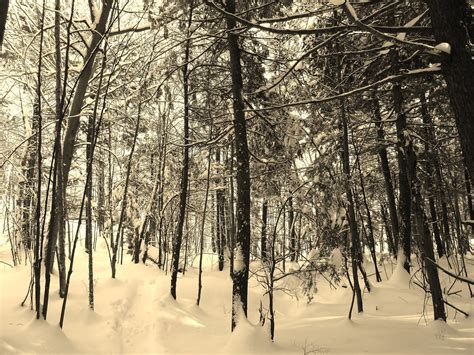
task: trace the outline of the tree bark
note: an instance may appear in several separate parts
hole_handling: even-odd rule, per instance
[[[218,177],[216,182],[217,186],[216,193],[216,239],[218,258],[218,268],[221,272],[224,268],[224,255],[225,241],[226,237],[224,223],[225,225],[224,208],[224,192],[222,188],[224,184],[222,177]],[[215,156],[216,162],[219,167],[220,168],[222,167],[221,162],[221,157],[220,148],[216,146]],[[223,171],[219,169],[219,173],[220,175]]]
[[[288,201],[288,216],[289,238],[289,245],[290,261],[293,262],[296,260],[296,242],[295,221],[295,217],[293,205],[293,198],[291,195]]]
[[[429,229],[427,225],[423,209],[423,200],[421,196],[420,186],[420,182],[416,177],[415,169],[413,169],[414,176],[410,177],[413,182],[412,191],[415,199],[413,206],[418,232],[418,240],[423,261],[430,289],[432,300],[435,320],[440,319],[446,322],[446,316],[442,292],[440,284],[438,272],[436,266],[425,259],[435,260],[433,248],[433,244]]]
[[[187,30],[187,38],[185,48],[183,71],[183,91],[184,105],[183,128],[184,139],[183,158],[181,175],[181,179],[179,199],[179,214],[175,237],[173,241],[172,263],[171,274],[171,285],[170,292],[173,298],[176,299],[177,277],[179,267],[180,253],[183,235],[183,228],[186,215],[186,204],[188,191],[189,169],[189,68],[188,64],[190,56],[191,34],[190,29],[192,20],[194,1],[192,0],[189,6]]]
[[[360,164],[360,159],[358,155],[357,160],[357,166],[359,173],[363,203],[366,211],[367,217],[368,231],[366,235],[369,248],[374,266],[376,278],[377,283],[382,281],[378,268],[376,254],[375,245],[375,241],[373,229],[372,217],[365,191],[365,185]]]
[[[441,187],[441,181],[438,181],[438,194],[435,193],[434,189],[435,187],[433,182],[434,178],[433,173],[433,168],[440,169],[439,160],[435,150],[433,147],[436,143],[436,139],[432,120],[428,110],[424,92],[420,95],[421,111],[422,119],[425,126],[425,153],[427,156],[427,162],[426,166],[427,176],[428,201],[432,227],[437,248],[438,256],[442,257],[446,252],[444,244],[441,238],[441,232],[439,226],[438,216],[434,195],[441,195],[441,203],[444,207],[443,210],[446,210],[446,223],[447,221],[447,211],[446,204],[444,201],[444,193]],[[449,224],[444,228],[445,240],[449,239]],[[439,177],[441,180],[441,173]]]
[[[362,294],[359,282],[357,269],[360,263],[361,263],[360,242],[356,219],[354,201],[351,184],[351,175],[349,155],[348,128],[347,115],[345,105],[345,99],[340,99],[341,110],[342,144],[342,158],[345,188],[347,204],[347,214],[349,222],[349,226],[351,237],[351,250],[352,268],[354,292],[357,300],[358,313],[363,312],[363,305]]]
[[[88,45],[84,61],[84,67],[80,74],[78,79],[67,122],[67,127],[64,135],[62,155],[62,180],[64,206],[65,208],[66,193],[76,140],[80,125],[80,119],[83,103],[88,86],[89,81],[94,71],[94,63],[97,52],[106,32],[106,27],[111,9],[112,9],[115,0],[102,0],[103,5],[100,16],[91,37],[90,44]],[[57,239],[60,220],[56,218],[51,235],[52,239],[51,243],[55,248]],[[53,256],[49,261],[51,270],[54,259],[54,248],[53,250]],[[64,214],[67,212],[64,207]]]
[[[378,155],[379,155],[382,173],[384,178],[387,201],[391,225],[391,229],[395,256],[398,250],[399,234],[399,224],[394,189],[390,169],[387,151],[384,141],[385,137],[379,103],[374,93],[373,101],[374,105],[373,111],[375,118],[375,124],[377,128],[378,150]]]
[[[89,308],[93,310],[94,308],[94,293],[93,270],[93,247],[92,238],[93,234],[92,227],[92,160],[92,145],[94,140],[95,122],[94,116],[89,116],[87,131],[87,139],[86,156],[87,166],[86,194],[86,251],[88,254],[88,264]]]
[[[474,63],[472,56],[473,31],[471,29],[471,10],[468,0],[427,0],[434,36],[438,43],[447,42],[451,48],[450,55],[445,54],[442,63],[442,71],[447,84],[448,93],[454,113],[463,153],[467,168],[471,177],[474,176],[474,103],[471,96],[474,91]]]
[[[268,204],[266,200],[264,200],[262,204],[262,214],[261,245],[261,258],[263,262],[267,262],[267,232],[268,210]]]
[[[9,4],[9,0],[2,0],[0,4],[0,51],[2,51],[3,42],[6,25],[6,23],[8,12]]]
[[[226,17],[227,29],[227,44],[230,56],[230,67],[232,82],[232,89],[234,120],[233,122],[235,138],[235,146],[237,193],[236,218],[236,224],[237,232],[235,244],[235,259],[233,278],[233,294],[231,330],[236,327],[239,316],[239,312],[243,311],[246,318],[247,316],[248,284],[250,249],[250,173],[249,154],[247,138],[247,132],[242,92],[243,86],[241,62],[241,52],[239,44],[239,35],[234,31],[237,26],[235,18],[230,17]],[[232,14],[236,13],[236,0],[226,0],[226,11]]]
[[[403,99],[401,87],[399,83],[395,83],[392,88],[392,92],[396,117],[397,145],[397,155],[399,170],[399,200],[400,226],[399,251],[403,253],[404,257],[404,268],[410,274],[411,242],[411,209],[412,203],[411,188],[409,178],[409,157],[412,151],[411,141],[406,137],[407,127],[407,119],[403,109]]]

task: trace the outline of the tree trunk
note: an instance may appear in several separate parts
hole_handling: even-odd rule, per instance
[[[9,5],[9,0],[3,0],[0,4],[0,53],[2,50],[2,48],[7,18]]]
[[[22,238],[26,249],[31,249],[32,245],[32,221],[34,197],[34,189],[35,169],[37,162],[37,150],[36,152],[38,141],[38,116],[36,112],[32,117],[32,124],[31,139],[28,140],[26,151],[22,162],[23,168],[23,173],[25,177],[25,181],[20,183],[22,197],[19,204],[22,210],[22,219],[21,223],[22,233]]]
[[[88,254],[88,258],[89,304],[90,309],[94,310],[94,293],[93,270],[93,263],[92,222],[92,151],[92,145],[94,140],[95,120],[93,116],[89,116],[87,131],[87,136],[86,159],[87,163],[86,198],[86,251]]]
[[[399,190],[400,234],[399,252],[402,252],[404,256],[404,264],[403,266],[408,273],[410,272],[411,244],[411,209],[412,203],[411,188],[408,173],[409,168],[408,163],[409,157],[412,151],[411,141],[406,137],[407,127],[407,119],[403,109],[403,99],[401,87],[399,83],[393,84],[392,92],[394,103],[394,108],[396,116],[397,146],[397,154],[399,170]]]
[[[62,167],[64,210],[63,214],[66,214],[65,206],[67,186],[78,132],[80,125],[80,119],[83,103],[88,86],[89,81],[93,74],[95,57],[98,51],[100,44],[104,37],[109,16],[115,0],[104,0],[99,19],[95,27],[84,58],[84,66],[78,79],[68,118],[67,127],[64,136],[62,155]],[[56,219],[52,232],[52,244],[55,248],[57,239],[59,226],[59,219]],[[54,247],[53,254],[49,261],[50,263],[50,269],[52,269],[54,258]]]
[[[428,197],[429,207],[434,236],[437,248],[438,256],[441,257],[445,254],[445,247],[441,238],[437,211],[434,196],[435,194],[433,180],[434,180],[433,173],[433,168],[439,168],[439,159],[433,147],[436,143],[436,140],[432,120],[428,110],[424,92],[420,96],[421,110],[422,119],[425,126],[425,153],[427,157],[426,169],[427,175],[427,187],[429,196]],[[446,209],[446,205],[444,201],[444,192],[439,187],[441,187],[441,181],[438,181],[438,184],[439,195],[442,195],[441,199],[443,204]],[[445,241],[449,236],[449,226],[445,230],[448,234],[445,234]]]
[[[224,214],[224,192],[222,189],[224,183],[221,177],[218,177],[216,183],[217,184],[216,191],[216,239],[218,258],[218,267],[219,271],[222,271],[224,267],[224,257],[225,239]],[[220,148],[216,147],[215,157],[217,165],[219,166],[219,170],[218,174],[221,174],[223,172],[220,168],[222,167],[221,163],[221,159]]]
[[[384,140],[385,138],[379,104],[379,103],[374,93],[374,100],[373,98],[374,108],[375,124],[377,128],[378,150],[378,155],[379,155],[382,173],[384,177],[385,187],[387,198],[388,209],[390,218],[395,256],[398,250],[399,238],[399,224],[396,205],[394,189],[390,169],[387,151]]]
[[[365,185],[360,164],[360,160],[358,155],[357,160],[357,166],[359,173],[363,201],[367,216],[368,230],[367,235],[367,241],[371,255],[375,270],[376,278],[377,283],[382,281],[378,268],[376,254],[375,245],[375,241],[373,229],[372,218],[371,212],[368,203],[365,191]]]
[[[136,146],[137,139],[140,126],[141,114],[142,103],[140,102],[138,106],[137,120],[136,122],[131,150],[128,158],[127,167],[124,185],[124,190],[122,199],[122,203],[117,229],[117,233],[112,245],[111,272],[113,279],[116,275],[116,265],[118,260],[118,249],[120,244],[121,248],[122,257],[123,259],[123,224],[125,217],[127,207],[128,199],[128,192],[130,176],[131,172],[132,160]]]
[[[188,189],[189,155],[189,75],[188,64],[190,56],[191,34],[190,27],[191,27],[194,3],[194,0],[191,0],[189,7],[187,31],[187,38],[185,48],[183,71],[183,88],[184,108],[183,125],[184,141],[182,169],[181,174],[179,213],[175,237],[173,241],[172,263],[171,274],[171,286],[170,291],[173,298],[176,299],[177,276],[179,267],[180,253],[183,235],[183,228],[186,215],[186,205]]]
[[[451,48],[450,55],[445,54],[442,63],[442,71],[447,84],[448,93],[454,112],[462,149],[465,160],[470,176],[474,176],[474,101],[471,96],[474,91],[474,63],[472,56],[473,31],[471,29],[471,10],[468,0],[427,0],[434,36],[438,43],[447,42]]]
[[[227,29],[227,44],[230,56],[230,67],[232,82],[232,95],[233,99],[235,146],[237,191],[236,222],[237,233],[235,244],[236,249],[234,261],[232,316],[231,328],[232,330],[236,327],[239,316],[239,312],[243,311],[246,318],[247,315],[248,281],[250,253],[250,170],[246,123],[242,93],[243,86],[241,62],[241,53],[239,43],[239,35],[235,32],[236,24],[236,20],[231,17],[226,17]],[[236,0],[226,0],[226,11],[232,14],[236,13]]]
[[[423,201],[420,190],[420,182],[415,175],[411,179],[413,183],[412,191],[414,196],[414,202],[413,206],[419,238],[420,251],[424,262],[424,265],[430,288],[434,312],[434,320],[440,319],[446,322],[446,317],[442,292],[439,279],[437,267],[425,259],[428,258],[435,261],[433,248],[433,244],[429,229],[427,225],[423,209]],[[414,168],[412,173],[416,174]]]
[[[204,242],[205,226],[206,216],[209,196],[210,182],[211,172],[212,150],[211,145],[208,149],[208,155],[207,174],[205,195],[204,202],[201,225],[199,244],[199,257],[198,280],[198,290],[196,303],[198,307],[201,301],[202,281],[202,268],[203,258]],[[211,140],[213,135],[213,117],[214,116],[210,115],[210,125],[209,140]],[[210,113],[210,106],[209,93],[207,96],[207,106]]]
[[[291,195],[288,201],[288,209],[289,207],[288,216],[289,238],[289,245],[290,261],[293,262],[296,260],[296,240],[295,223],[295,219],[293,205],[293,198]]]
[[[468,213],[468,217],[472,222],[474,219],[474,213],[473,200],[471,186],[469,176],[467,169],[466,169],[464,173],[464,179],[466,191],[467,205]],[[472,229],[473,233],[474,231],[474,225],[471,225]]]
[[[351,184],[351,175],[349,155],[348,128],[347,115],[345,105],[345,99],[340,99],[341,111],[342,135],[342,156],[345,190],[346,194],[347,206],[346,205],[351,237],[351,256],[352,262],[353,284],[354,291],[357,301],[358,313],[363,312],[363,304],[361,288],[360,288],[357,269],[360,263],[361,263],[360,242],[356,219],[354,201]]]
[[[267,232],[268,210],[268,205],[266,200],[264,200],[262,204],[262,214],[261,245],[261,258],[263,262],[267,262]]]
[[[234,146],[235,145],[231,144],[229,171],[230,176],[229,181],[229,195],[228,200],[229,206],[230,222],[229,245],[230,263],[229,270],[231,278],[233,274],[234,258],[235,244],[235,240],[236,230],[235,225],[234,200]]]
[[[382,219],[385,227],[387,240],[388,247],[389,251],[392,255],[396,256],[397,248],[396,250],[394,239],[393,237],[391,228],[388,222],[386,209],[384,205],[382,203],[380,208],[381,214]],[[382,242],[381,249],[381,253],[383,250],[383,244]]]

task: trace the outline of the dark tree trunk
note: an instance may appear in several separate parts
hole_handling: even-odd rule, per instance
[[[200,305],[202,289],[202,268],[203,260],[204,242],[205,226],[209,195],[210,183],[211,172],[212,152],[212,148],[213,147],[209,146],[208,151],[207,174],[205,194],[201,225],[199,241],[199,256],[198,279],[198,290],[196,303],[198,307]],[[209,110],[210,128],[209,136],[209,140],[211,140],[213,136],[213,117],[210,113],[211,112],[210,97],[209,92],[207,95],[207,107]]]
[[[163,113],[161,123],[161,143],[160,148],[159,169],[160,179],[158,195],[158,203],[157,207],[158,217],[158,266],[163,268],[164,264],[164,241],[166,233],[164,230],[164,212],[165,173],[167,154],[167,148],[166,144],[167,132],[166,125],[167,127],[167,114]]]
[[[99,171],[98,176],[97,193],[98,197],[97,206],[97,223],[99,232],[102,236],[104,230],[105,218],[106,218],[105,213],[105,164],[103,154],[101,154],[100,159],[96,162],[98,162],[98,167]]]
[[[382,281],[378,268],[376,254],[375,245],[375,241],[373,229],[372,216],[367,199],[365,189],[365,184],[360,163],[359,157],[357,157],[357,166],[359,174],[360,179],[361,189],[363,199],[363,203],[366,211],[367,217],[368,230],[366,234],[368,244],[374,266],[376,277],[377,283]]]
[[[411,209],[412,203],[411,188],[409,178],[409,157],[412,151],[411,141],[406,137],[407,127],[407,119],[403,109],[403,99],[401,87],[399,83],[394,83],[392,90],[394,104],[394,108],[396,115],[397,144],[397,154],[399,170],[399,201],[400,223],[400,227],[399,231],[400,235],[400,241],[399,246],[400,250],[403,254],[404,260],[403,266],[408,273],[410,272],[411,244]]]
[[[469,176],[467,169],[465,170],[464,179],[466,191],[467,197],[466,195],[467,200],[468,218],[472,221],[474,221],[474,213],[473,200],[471,186]],[[474,231],[474,225],[471,225],[472,229],[473,233]]]
[[[32,130],[31,139],[28,140],[27,146],[24,158],[22,163],[24,176],[25,176],[25,181],[20,183],[22,196],[20,203],[22,210],[22,219],[21,223],[22,231],[22,239],[27,250],[31,249],[32,243],[32,232],[33,230],[32,225],[34,185],[35,171],[37,160],[37,152],[36,152],[38,141],[38,115],[34,114],[32,117]]]
[[[445,56],[442,62],[442,71],[447,84],[448,92],[455,116],[463,153],[470,176],[474,176],[474,101],[471,96],[474,91],[474,62],[472,58],[472,45],[474,41],[472,27],[472,13],[469,2],[465,0],[427,0],[434,35],[437,43],[448,42],[451,48],[451,54]]]
[[[386,209],[382,204],[381,206],[381,216],[385,227],[387,240],[388,247],[389,251],[392,255],[396,256],[397,248],[396,250],[394,239],[393,237],[391,228],[388,222]],[[383,249],[383,244],[381,247],[382,251]]]
[[[47,243],[45,254],[45,286],[42,316],[47,319],[49,300],[50,280],[53,267],[57,238],[56,227],[64,227],[64,206],[62,197],[63,191],[63,186],[59,181],[62,177],[60,170],[62,166],[61,137],[63,116],[62,105],[61,71],[60,22],[59,11],[60,13],[60,5],[59,0],[55,0],[55,23],[54,28],[55,50],[55,136],[53,152],[53,168],[49,175],[53,174],[52,182],[50,219],[49,223]],[[65,277],[64,242],[60,243],[61,253],[61,258],[58,257],[60,274],[60,296],[64,295]],[[64,236],[64,230],[61,230],[60,236]],[[48,192],[45,199],[48,200]]]
[[[235,145],[236,171],[237,188],[236,223],[237,234],[235,244],[235,259],[233,278],[233,290],[232,317],[231,328],[234,329],[237,324],[237,320],[241,311],[243,311],[246,318],[247,316],[248,281],[250,252],[250,172],[249,155],[247,137],[247,132],[242,92],[243,86],[241,62],[241,52],[239,44],[239,35],[234,31],[237,26],[235,18],[230,17],[226,17],[227,29],[227,42],[230,58],[230,67],[232,82],[232,94],[233,100]],[[226,0],[226,11],[232,14],[236,13],[236,0]]]
[[[418,240],[429,286],[434,310],[434,320],[440,319],[446,322],[446,317],[442,292],[437,269],[435,265],[425,258],[435,261],[432,238],[428,227],[423,209],[423,201],[420,189],[420,182],[417,178],[415,169],[412,170],[414,175],[410,178],[413,182],[412,191],[414,198],[414,202],[413,206],[418,232]]]
[[[268,205],[266,200],[264,200],[262,206],[262,219],[261,240],[261,258],[263,262],[267,261],[267,231],[268,211]]]
[[[384,177],[386,196],[387,194],[387,202],[391,225],[391,232],[393,239],[394,252],[395,256],[398,250],[399,236],[399,224],[397,212],[395,196],[393,184],[390,169],[386,146],[385,141],[384,143],[385,137],[380,110],[379,103],[376,97],[373,98],[375,122],[377,128],[378,150],[378,154],[380,159],[381,169]]]
[[[41,294],[41,274],[42,252],[41,216],[41,212],[42,166],[42,123],[40,99],[40,84],[38,83],[39,88],[37,89],[39,98],[33,109],[34,120],[38,120],[38,129],[36,133],[38,138],[37,145],[37,156],[36,160],[37,164],[37,188],[36,190],[37,196],[35,212],[35,232],[34,255],[34,272],[35,294],[35,298],[36,318],[39,319],[41,312],[40,306]]]
[[[64,136],[62,155],[62,181],[64,204],[64,210],[63,214],[66,214],[66,203],[65,198],[73,156],[76,144],[75,145],[80,125],[80,119],[83,103],[90,79],[93,75],[95,58],[102,40],[103,40],[110,12],[115,2],[114,0],[105,0],[103,4],[100,16],[93,32],[89,45],[88,45],[84,61],[84,67],[78,79],[67,122],[67,127]],[[51,233],[53,246],[55,247],[59,228],[59,219],[56,219]],[[53,254],[50,260],[50,269],[52,269],[54,258],[54,248],[53,249]]]
[[[439,162],[438,157],[433,147],[436,143],[436,140],[431,117],[429,113],[424,93],[420,94],[421,111],[422,119],[425,126],[425,153],[427,157],[427,162],[426,166],[427,178],[428,200],[431,219],[431,223],[439,257],[442,257],[445,253],[445,247],[442,240],[439,225],[438,217],[434,195],[435,195],[433,180],[433,167],[439,167]],[[444,194],[440,188],[440,194]],[[448,233],[449,231],[449,225],[448,227]]]
[[[9,5],[9,0],[2,0],[0,4],[0,51],[2,51],[2,48],[7,18]]]
[[[225,217],[224,208],[225,204],[223,187],[224,181],[223,183],[222,178],[218,178],[216,182],[217,183],[216,196],[216,241],[218,257],[218,267],[221,272],[224,268],[224,253],[226,236],[225,235]],[[216,163],[221,167],[221,155],[220,148],[217,146],[215,154]]]
[[[183,228],[186,215],[186,206],[188,190],[189,172],[189,66],[188,64],[190,56],[191,34],[190,29],[192,21],[194,2],[193,0],[190,3],[189,8],[187,28],[187,38],[185,48],[183,71],[183,93],[184,105],[183,126],[184,142],[180,189],[179,200],[179,214],[175,237],[173,243],[171,277],[171,285],[170,292],[173,298],[176,299],[177,277],[180,259],[180,252],[183,235]]]
[[[352,263],[353,285],[353,291],[356,297],[358,312],[363,312],[363,304],[361,288],[360,288],[358,276],[358,267],[361,263],[360,242],[356,218],[354,201],[351,184],[351,173],[349,157],[348,126],[345,104],[345,99],[340,100],[341,109],[342,147],[342,158],[345,190],[346,194],[347,205],[346,205],[351,237],[351,255]]]
[[[91,252],[92,240],[92,176],[87,171],[88,175],[88,179],[86,182],[86,209],[85,207],[86,215],[86,224],[85,247],[87,253]],[[87,128],[87,141],[86,154],[87,168],[89,168],[91,156],[91,148],[93,132],[94,129],[93,124],[93,119],[90,115],[89,118]]]
[[[92,228],[92,161],[92,145],[94,141],[95,121],[95,117],[89,116],[87,131],[87,138],[86,157],[87,165],[86,196],[86,251],[88,254],[88,267],[89,305],[90,309],[94,310],[94,293],[93,270],[93,245],[92,241],[93,237]]]
[[[293,197],[291,196],[288,201],[288,217],[289,239],[289,245],[290,261],[293,262],[296,260],[296,245],[297,239],[296,241],[295,222],[296,221],[295,217],[293,205]]]
[[[230,173],[229,184],[229,190],[228,188],[229,194],[228,201],[229,205],[230,225],[229,241],[230,267],[229,265],[230,276],[232,277],[233,273],[234,259],[235,244],[236,226],[234,208],[234,150],[234,146],[235,145],[231,144],[230,152],[229,175]]]
[[[137,139],[140,126],[142,104],[139,102],[136,123],[134,131],[132,145],[131,150],[128,158],[124,186],[124,190],[122,200],[122,204],[119,217],[117,228],[117,233],[114,241],[111,246],[112,251],[111,264],[111,275],[114,279],[116,275],[116,265],[119,260],[121,260],[117,258],[119,257],[118,252],[119,246],[121,246],[122,259],[123,257],[123,223],[125,219],[126,212],[128,200],[128,191],[130,179],[131,170],[132,166],[132,161],[136,146]]]

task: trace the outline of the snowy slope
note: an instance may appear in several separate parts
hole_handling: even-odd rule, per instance
[[[48,321],[36,321],[29,305],[20,308],[30,277],[30,268],[24,266],[12,268],[0,264],[0,354],[33,353],[109,353],[113,354],[130,353],[209,354],[213,353],[256,354],[270,353],[293,354],[338,353],[404,353],[421,354],[436,353],[443,354],[472,353],[474,344],[474,322],[449,308],[449,324],[431,321],[430,305],[426,305],[426,314],[422,315],[425,299],[422,291],[408,287],[409,276],[397,269],[390,280],[374,286],[371,294],[365,293],[365,312],[360,315],[355,314],[351,322],[347,318],[351,297],[351,289],[339,287],[336,291],[321,279],[317,285],[318,291],[309,305],[304,298],[297,299],[281,292],[276,293],[276,335],[274,344],[270,341],[267,327],[258,326],[260,299],[266,304],[262,289],[252,278],[250,290],[249,321],[242,320],[235,333],[230,334],[231,290],[232,285],[226,268],[223,272],[215,271],[212,257],[208,257],[203,275],[203,294],[200,308],[195,305],[197,289],[197,271],[192,269],[179,279],[177,302],[169,296],[170,277],[152,265],[134,265],[128,263],[118,268],[118,280],[111,279],[106,251],[100,248],[95,254],[96,312],[89,311],[87,304],[87,281],[86,254],[80,251],[73,275],[65,322],[64,332],[58,326],[61,299],[57,296],[58,280],[54,277]],[[452,290],[463,289],[463,297],[451,297],[456,305],[467,311],[472,311],[472,302],[466,295],[464,286],[456,284]],[[9,250],[4,247],[0,253],[0,260],[8,260]],[[384,276],[392,274],[392,266],[385,266]]]

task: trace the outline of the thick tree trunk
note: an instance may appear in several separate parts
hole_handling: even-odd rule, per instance
[[[410,273],[411,243],[411,209],[412,203],[411,188],[409,178],[409,162],[412,151],[411,141],[407,139],[406,133],[407,129],[407,119],[403,109],[403,98],[400,83],[393,84],[392,92],[394,103],[394,109],[397,116],[396,122],[397,138],[397,154],[399,170],[399,199],[400,227],[399,250],[404,254],[404,267],[407,272]]]
[[[64,135],[62,155],[62,182],[64,203],[64,207],[66,206],[65,200],[70,171],[78,132],[80,125],[80,119],[83,103],[88,86],[89,81],[93,74],[94,70],[94,61],[101,42],[106,31],[109,15],[115,0],[104,0],[100,16],[92,34],[91,40],[87,48],[86,55],[84,61],[84,67],[78,79],[68,118],[66,131]],[[56,218],[51,235],[53,248],[53,253],[52,257],[49,261],[51,270],[54,259],[54,248],[56,244],[60,222]],[[64,214],[67,213],[64,208]]]
[[[9,4],[9,0],[2,0],[0,4],[0,53],[2,50],[2,48],[5,30],[6,26],[6,22],[8,13]]]
[[[234,261],[232,316],[231,328],[234,329],[237,324],[239,316],[239,312],[243,311],[246,318],[247,314],[248,282],[250,252],[250,172],[249,155],[247,137],[247,132],[242,93],[243,86],[241,62],[241,53],[239,43],[239,37],[235,30],[237,26],[235,19],[231,17],[226,17],[227,29],[227,43],[230,56],[230,67],[232,82],[232,94],[233,100],[234,122],[236,169],[237,190],[236,223],[237,232],[235,244],[236,249]],[[226,0],[226,11],[232,14],[236,13],[236,0]]]
[[[465,0],[427,0],[434,35],[437,43],[448,42],[452,50],[450,55],[446,55],[442,62],[442,71],[447,84],[448,92],[455,116],[463,153],[470,176],[474,177],[474,101],[472,97],[474,90],[474,63],[472,56],[474,37],[471,27],[471,20],[472,16],[469,1]]]
[[[432,240],[423,209],[423,201],[420,189],[421,182],[417,179],[415,169],[413,169],[413,175],[410,180],[413,181],[412,191],[414,198],[414,202],[413,206],[418,232],[418,241],[421,254],[423,260],[432,300],[435,320],[440,319],[446,322],[446,316],[442,292],[437,269],[434,264],[425,259],[428,258],[434,261],[435,259]]]

